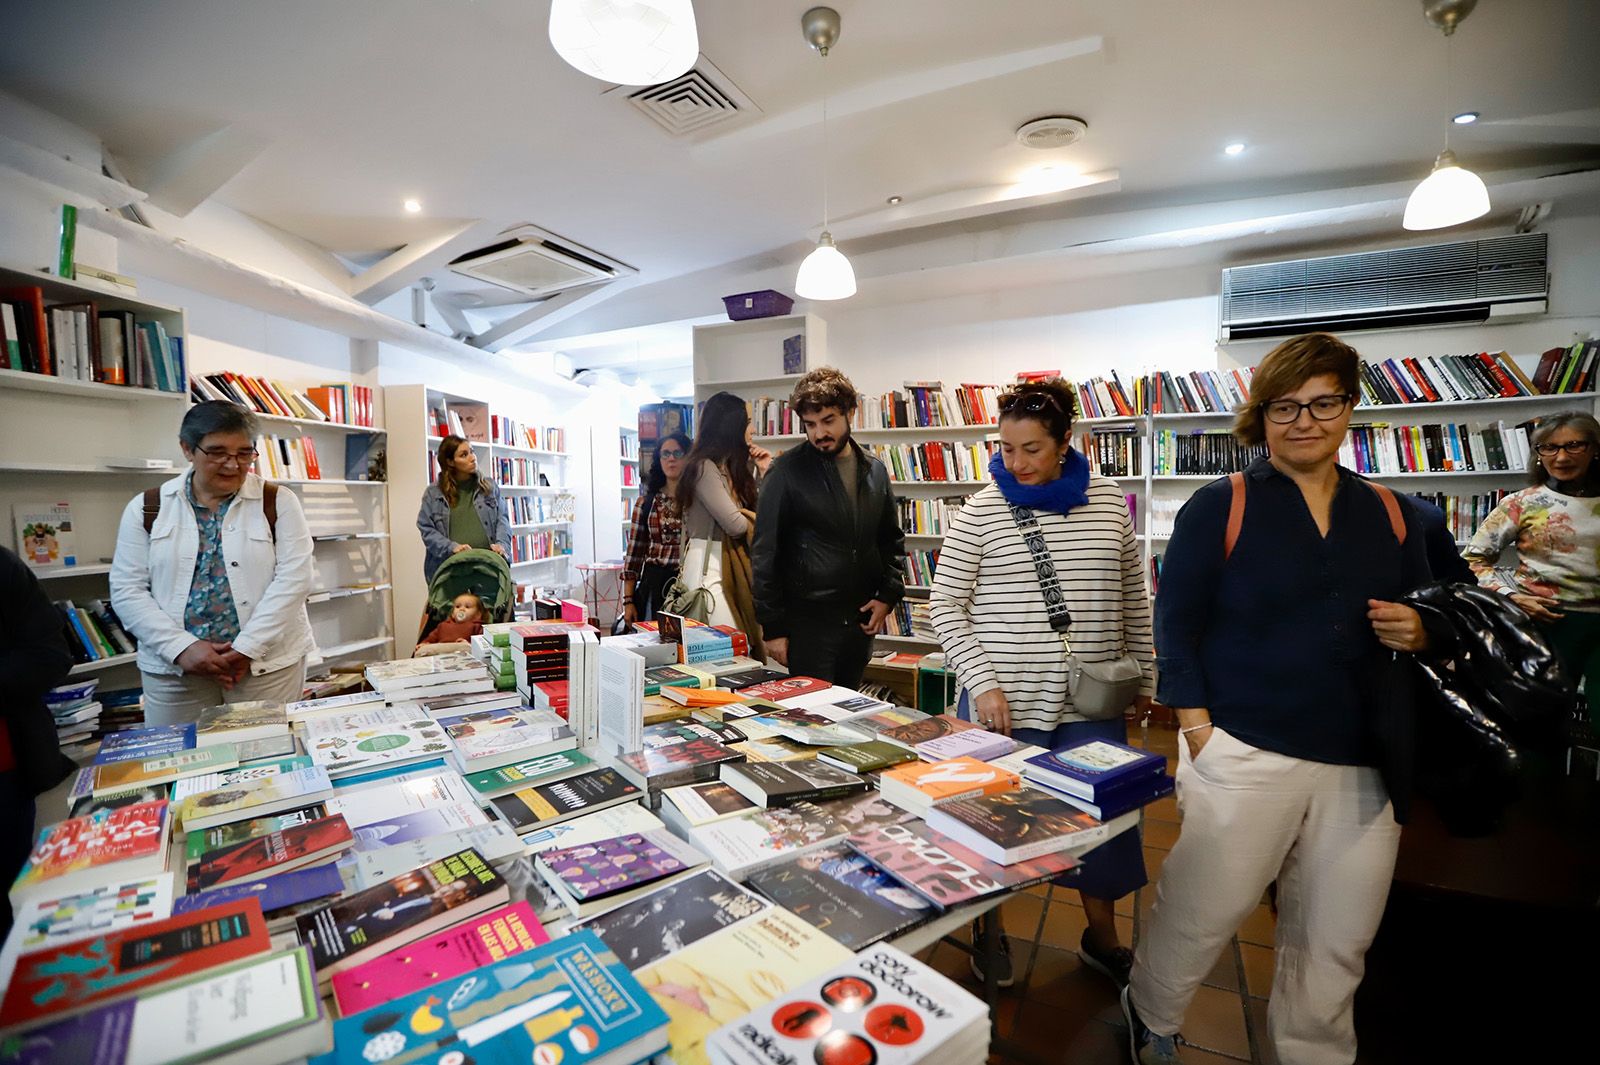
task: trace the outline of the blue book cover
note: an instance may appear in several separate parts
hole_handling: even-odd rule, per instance
[[[175,899],[172,914],[177,915],[253,896],[258,896],[264,913],[339,894],[343,889],[343,881],[336,867],[328,864],[275,875],[258,880],[225,885]]]
[[[1025,764],[1062,779],[1064,790],[1092,799],[1101,789],[1115,788],[1119,783],[1164,771],[1166,762],[1163,756],[1107,740],[1094,740],[1059,749],[1027,759]]]
[[[1164,773],[1158,775],[1138,778],[1120,787],[1098,794],[1091,800],[1070,794],[1043,781],[1031,780],[1033,785],[1088,813],[1102,822],[1109,821],[1170,795],[1174,790],[1174,779]]]
[[[593,931],[580,930],[526,952],[334,1022],[334,1051],[311,1059],[311,1065],[364,1065],[387,1060],[442,1062],[441,1054],[482,1065],[539,1062],[579,1065],[603,1059],[624,1062],[641,1061],[667,1048],[667,1015]]]
[[[189,724],[114,731],[105,735],[99,751],[92,762],[96,765],[103,765],[117,762],[158,757],[196,749],[196,725]]]
[[[383,767],[368,773],[344,777],[331,782],[335,791],[349,788],[358,785],[371,783],[392,777],[415,773],[421,773],[428,770],[445,768],[446,764],[443,758],[439,758],[417,763]]]

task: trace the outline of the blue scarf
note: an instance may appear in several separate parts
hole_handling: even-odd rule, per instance
[[[1023,485],[1005,467],[1002,454],[998,451],[992,456],[989,468],[992,478],[999,487],[1007,503],[1064,515],[1073,508],[1088,503],[1086,492],[1090,475],[1089,465],[1084,457],[1074,449],[1068,449],[1060,477],[1043,484]]]

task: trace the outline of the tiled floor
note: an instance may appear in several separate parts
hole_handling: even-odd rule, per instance
[[[1042,1065],[1120,1065],[1127,1061],[1126,1036],[1115,989],[1109,981],[1082,965],[1075,953],[1086,922],[1077,892],[1043,885],[1007,901],[1001,911],[1018,975],[1016,986],[1002,991],[997,1010],[999,1032]],[[1185,1020],[1183,1060],[1194,1065],[1230,1062],[1274,1062],[1266,1045],[1265,1007],[1273,970],[1273,915],[1265,903],[1250,916],[1201,989]],[[1180,829],[1176,802],[1169,797],[1147,808],[1144,831],[1146,863],[1152,886],[1117,904],[1118,924],[1124,943],[1135,943],[1143,917],[1149,912],[1155,878]],[[981,995],[981,988],[971,972],[967,953],[943,943],[922,956],[935,967]],[[1132,742],[1165,753],[1175,770],[1176,732],[1151,727],[1147,738],[1134,729]]]

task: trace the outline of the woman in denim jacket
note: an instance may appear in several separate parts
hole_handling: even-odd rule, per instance
[[[437,480],[424,491],[417,522],[425,547],[425,579],[431,581],[439,566],[453,554],[473,548],[493,550],[504,557],[510,556],[510,533],[499,488],[490,480],[480,475],[474,450],[461,436],[448,435],[440,443],[437,450],[439,474]]]

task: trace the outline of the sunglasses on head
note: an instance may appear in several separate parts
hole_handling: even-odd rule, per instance
[[[1021,412],[1026,413],[1038,413],[1048,409],[1064,413],[1057,398],[1049,392],[1031,390],[1007,393],[998,398],[998,408],[1003,413]]]

